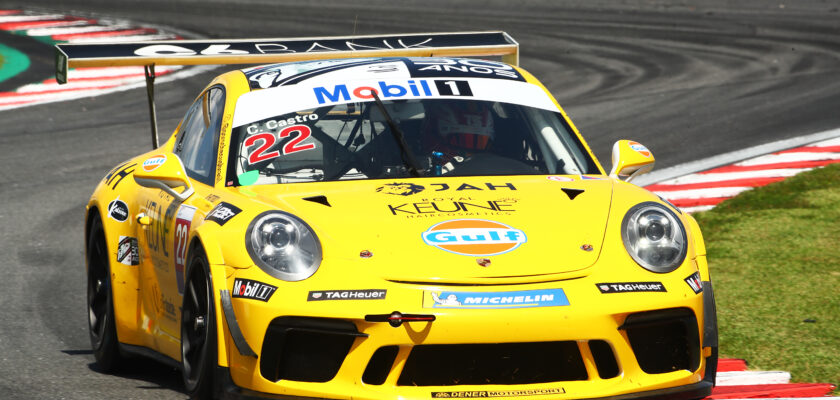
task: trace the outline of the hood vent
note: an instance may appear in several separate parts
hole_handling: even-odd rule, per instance
[[[584,192],[584,190],[580,189],[579,189],[562,188],[561,190],[565,193],[566,193],[570,200],[574,200],[577,196]]]
[[[331,206],[326,197],[327,196],[320,195],[322,196],[315,196],[304,198],[302,199],[304,200],[317,203],[322,204],[326,206],[331,207]]]

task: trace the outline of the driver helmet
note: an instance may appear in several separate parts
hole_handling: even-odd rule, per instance
[[[437,133],[443,143],[454,148],[469,150],[488,150],[495,136],[494,121],[489,108],[484,104],[476,102],[458,102],[445,107],[438,107],[433,114],[431,124],[436,127]]]

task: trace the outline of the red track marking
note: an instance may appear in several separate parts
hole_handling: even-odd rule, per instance
[[[747,385],[748,386],[718,386],[713,389],[711,395],[706,399],[726,399],[759,398],[794,397],[817,397],[829,395],[835,386],[831,384],[817,383],[793,383],[791,384]]]
[[[19,14],[22,12],[19,10],[0,10],[0,16],[7,15],[14,15]]]
[[[158,30],[151,28],[140,28],[138,29],[133,29],[91,32],[70,34],[55,35],[51,36],[54,40],[63,41],[69,41],[74,39],[83,38],[109,37],[118,36],[135,35],[156,33]]]
[[[718,364],[717,371],[720,372],[747,371],[747,366],[746,361],[742,359],[719,359]]]
[[[94,23],[97,21],[88,19],[72,17],[58,20],[33,21],[0,23],[0,30],[10,31],[59,26],[67,25],[72,23],[77,24]]]
[[[734,165],[724,166],[701,172],[699,174],[725,173],[734,172],[755,171],[771,169],[804,168],[815,168],[838,162],[838,160],[816,160],[812,161],[797,161],[777,163],[745,166]]]
[[[805,152],[815,153],[830,152],[840,152],[840,146],[826,146],[822,147],[818,146],[807,146],[786,150],[780,151],[774,154],[796,153]]]
[[[725,200],[729,199],[729,197],[718,197],[714,198],[710,198],[688,199],[679,199],[669,200],[673,205],[682,208],[703,206],[716,205]]]
[[[754,187],[766,185],[775,182],[780,181],[785,179],[785,177],[770,177],[766,178],[750,178],[720,181],[670,185],[664,184],[657,184],[646,186],[646,189],[653,191],[660,191],[664,192],[680,190],[701,189],[723,187]]]

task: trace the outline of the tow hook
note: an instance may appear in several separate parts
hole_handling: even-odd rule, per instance
[[[435,315],[429,314],[403,314],[399,311],[395,311],[390,314],[373,314],[365,316],[365,321],[370,322],[388,322],[394,328],[401,326],[403,322],[414,321],[435,321]]]

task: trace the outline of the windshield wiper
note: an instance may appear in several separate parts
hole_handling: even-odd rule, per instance
[[[393,120],[387,111],[384,105],[380,99],[376,90],[370,90],[375,102],[385,118],[388,125],[402,152],[402,159],[410,174],[415,177],[423,176],[416,160],[410,151],[407,142],[405,141],[404,134]]]

